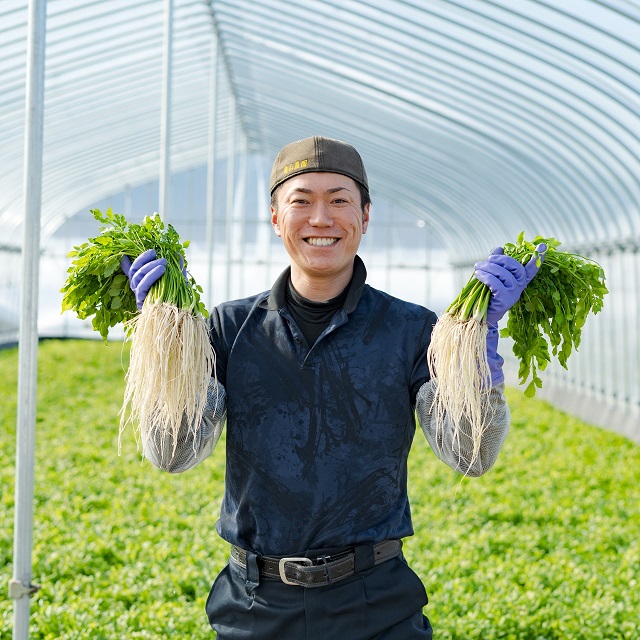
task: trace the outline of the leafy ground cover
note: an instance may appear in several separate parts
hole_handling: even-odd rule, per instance
[[[425,583],[431,599],[427,611],[439,640],[588,640],[638,640],[640,630],[640,448],[622,438],[587,425],[538,400],[525,399],[518,391],[509,391],[513,427],[496,467],[483,478],[463,480],[435,458],[419,432],[410,459],[411,495],[416,533],[405,545],[406,556]],[[164,638],[212,638],[203,610],[211,582],[226,561],[228,549],[214,533],[224,480],[224,449],[220,446],[208,460],[185,475],[164,475],[140,460],[131,431],[124,437],[122,455],[117,455],[118,413],[122,399],[127,350],[116,344],[81,341],[47,341],[40,344],[39,363],[33,581],[43,586],[31,603],[31,638],[45,640]],[[0,434],[2,505],[0,512],[0,575],[5,586],[12,572],[17,351],[0,350]],[[0,638],[11,638],[12,604],[5,594],[0,601]]]

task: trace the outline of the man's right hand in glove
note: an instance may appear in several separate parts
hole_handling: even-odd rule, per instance
[[[123,257],[120,263],[122,270],[129,279],[130,287],[135,294],[136,304],[138,309],[142,309],[144,301],[151,287],[165,272],[167,262],[165,258],[156,258],[156,253],[154,249],[149,249],[139,256],[132,262],[128,256]]]

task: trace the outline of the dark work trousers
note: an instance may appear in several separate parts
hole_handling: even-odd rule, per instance
[[[431,640],[432,628],[421,610],[427,603],[427,596],[422,582],[409,566],[401,554],[374,567],[358,571],[354,575],[330,585],[311,588],[286,584],[277,579],[260,576],[255,555],[248,552],[246,570],[231,560],[215,580],[206,603],[206,612],[219,640]]]

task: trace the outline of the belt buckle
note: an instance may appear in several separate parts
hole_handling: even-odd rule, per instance
[[[312,560],[308,558],[304,557],[284,557],[279,560],[279,574],[282,581],[286,584],[293,585],[299,584],[288,579],[285,573],[285,566],[287,562],[302,564],[305,566],[312,566],[313,564]]]

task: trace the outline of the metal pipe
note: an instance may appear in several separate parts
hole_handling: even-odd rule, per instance
[[[166,221],[170,199],[170,185],[171,175],[170,162],[171,140],[171,100],[172,66],[173,15],[173,0],[165,0],[164,5],[163,59],[162,75],[161,120],[160,164],[159,181],[159,204],[158,211],[162,219]]]
[[[237,244],[237,255],[239,255],[238,274],[238,291],[241,296],[246,295],[244,290],[245,278],[246,261],[245,257],[247,253],[244,249],[246,241],[246,193],[248,165],[248,158],[249,150],[248,139],[244,136],[243,150],[240,160],[238,185],[237,183],[234,211],[234,219],[238,225]]]
[[[215,168],[217,147],[217,133],[216,128],[218,108],[218,41],[215,29],[212,29],[210,60],[209,114],[208,127],[209,136],[208,141],[206,198],[206,218],[205,231],[206,245],[205,258],[207,262],[207,294],[210,308],[214,306],[213,261],[214,257],[215,223],[215,208],[216,174]]]
[[[630,279],[627,275],[627,271],[625,263],[628,254],[619,248],[613,256],[613,260],[616,264],[616,270],[615,281],[619,284],[616,298],[617,304],[614,308],[615,312],[613,320],[613,347],[612,352],[620,367],[614,365],[613,369],[616,373],[615,383],[616,403],[621,410],[628,411],[630,406],[631,389],[629,383],[629,336],[631,335],[629,331],[627,307],[629,303],[629,295],[627,291]]]
[[[611,337],[611,311],[610,306],[605,306],[598,318],[598,325],[599,331],[598,336],[599,344],[596,352],[598,360],[597,364],[598,378],[598,387],[603,403],[609,405],[611,396],[611,377],[609,363],[609,357]],[[610,263],[609,256],[605,254],[600,256],[600,263],[605,273],[609,273],[610,269]],[[611,284],[608,289],[612,289]]]
[[[392,284],[391,276],[393,267],[392,262],[393,236],[393,228],[391,223],[391,219],[395,213],[394,205],[390,204],[385,209],[385,291],[390,291]]]
[[[13,576],[9,584],[9,594],[14,600],[14,617],[13,640],[27,640],[29,635],[30,596],[38,588],[31,584],[35,445],[38,330],[37,332],[40,238],[40,226],[42,191],[45,43],[46,33],[46,0],[30,0],[28,17],[27,76],[26,95],[24,181],[24,247],[22,257],[22,297],[19,333],[19,361],[15,500],[14,551]]]
[[[268,186],[265,177],[265,167],[263,158],[254,158],[256,170],[257,208],[258,216],[257,227],[256,254],[259,255],[264,250],[264,260],[266,267],[264,270],[265,278],[265,289],[269,288],[272,283],[271,271],[273,263],[272,254],[272,237],[273,231],[271,223],[270,200],[267,196],[268,192]]]
[[[132,214],[133,205],[132,204],[132,188],[130,184],[125,184],[124,201],[124,211],[125,217],[129,218]]]
[[[635,349],[632,353],[632,369],[635,374],[635,384],[633,385],[632,410],[636,415],[640,415],[640,293],[639,289],[640,285],[640,251],[636,249],[633,254],[633,263],[632,272],[636,272],[634,278],[635,284],[631,289],[633,298],[632,303],[633,307],[631,313],[635,320],[635,329],[632,330],[635,334]]]
[[[225,254],[226,258],[226,282],[225,299],[229,300],[231,296],[232,242],[232,230],[234,193],[235,173],[235,140],[236,120],[235,97],[231,91],[229,94],[229,112],[227,150],[227,177],[226,200],[226,231],[225,236],[226,250]]]
[[[433,276],[432,263],[433,258],[432,245],[432,235],[430,231],[430,227],[425,223],[424,227],[425,235],[425,240],[424,244],[425,252],[425,273],[426,279],[424,293],[424,300],[423,304],[428,308],[432,309],[431,294],[432,285],[431,280]]]

